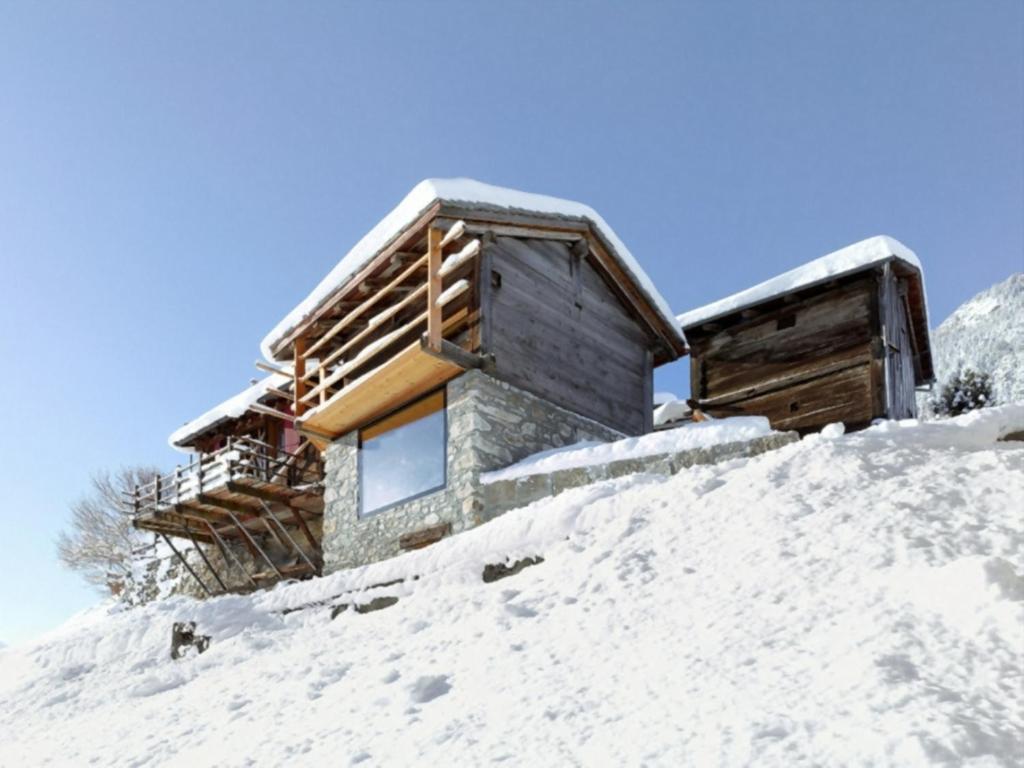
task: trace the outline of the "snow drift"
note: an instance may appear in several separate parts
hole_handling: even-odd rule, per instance
[[[577,489],[513,512],[475,530],[389,561],[248,597],[232,596],[201,602],[176,597],[129,611],[98,607],[34,643],[0,653],[0,765],[107,765],[532,765],[1014,765],[1024,745],[1021,638],[1024,609],[1020,515],[1024,489],[1024,444],[996,439],[1024,425],[1024,406],[1008,406],[945,421],[887,423],[852,436],[835,429],[752,459],[692,468],[668,480],[639,475]],[[168,656],[171,622],[193,620],[214,640],[207,653],[172,663]],[[482,565],[539,554],[545,561],[493,585],[480,582]],[[331,604],[368,601],[383,594],[400,597],[396,606],[367,615],[348,610],[331,620]]]

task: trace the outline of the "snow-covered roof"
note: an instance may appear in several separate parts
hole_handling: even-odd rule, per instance
[[[187,444],[202,432],[225,420],[241,417],[254,404],[258,403],[268,392],[272,388],[279,388],[291,382],[291,378],[280,374],[272,374],[251,385],[244,390],[205,412],[176,430],[169,436],[168,441],[172,448],[188,452]]]
[[[885,235],[878,235],[850,245],[747,289],[709,304],[678,315],[677,320],[681,328],[686,329],[800,289],[862,270],[870,266],[895,258],[907,263],[923,275],[921,264],[914,252],[896,239]]]
[[[668,332],[673,333],[679,342],[685,342],[671,309],[634,257],[603,218],[589,206],[577,202],[495,186],[466,178],[428,179],[417,184],[407,196],[354,246],[304,300],[285,316],[261,342],[262,353],[269,360],[274,360],[272,348],[291,331],[304,321],[330,296],[383,249],[418,219],[423,212],[438,201],[504,211],[585,219],[597,229],[611,248],[615,257],[664,320]]]

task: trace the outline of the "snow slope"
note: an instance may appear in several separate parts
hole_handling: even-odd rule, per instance
[[[1024,273],[1016,273],[1005,280],[978,294],[955,310],[931,335],[933,356],[939,387],[962,366],[992,373],[996,403],[1024,402]]]
[[[1018,766],[1024,742],[1022,667],[1024,444],[995,442],[997,435],[1024,423],[1024,406],[986,410],[948,421],[889,423],[851,436],[814,436],[757,458],[692,468],[668,480],[637,476],[577,489],[507,514],[482,527],[390,561],[249,597],[231,596],[202,603],[175,597],[128,612],[98,607],[38,641],[0,653],[0,765],[517,765],[530,766],[739,765]],[[361,600],[388,593],[401,597],[396,606],[362,616],[349,609],[332,621],[326,606],[282,613],[284,609],[410,573],[420,579],[361,593]],[[213,639],[209,652],[174,663],[168,659],[170,623],[193,618]],[[482,564],[541,553],[545,562],[494,584],[480,582]]]

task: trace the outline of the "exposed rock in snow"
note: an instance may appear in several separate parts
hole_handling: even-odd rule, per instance
[[[937,377],[936,390],[940,390],[942,385],[960,368],[969,368],[990,373],[997,405],[1024,401],[1024,273],[1017,273],[977,295],[963,304],[932,332],[932,353]],[[928,398],[923,396],[918,406],[925,408]]]
[[[37,641],[3,651],[0,661],[0,765],[402,765],[740,765],[1014,766],[1024,748],[1021,627],[1024,617],[1020,499],[1024,497],[1024,445],[996,439],[1024,426],[1024,406],[1011,406],[935,422],[888,422],[852,435],[814,436],[756,458],[693,468],[666,480],[637,475],[575,489],[392,560],[248,596],[228,596],[200,602],[176,596],[135,610],[100,606]],[[168,633],[174,621],[191,621],[213,641],[206,653],[171,662],[167,654]],[[484,565],[540,557],[543,561],[490,585],[480,580]],[[330,614],[333,604],[361,605],[386,596],[402,598],[386,611]]]

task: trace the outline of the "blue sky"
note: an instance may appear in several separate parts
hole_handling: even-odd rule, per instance
[[[0,388],[8,425],[0,453],[0,641],[21,642],[96,599],[55,563],[52,541],[95,470],[133,463],[174,464],[164,439],[173,428],[248,383],[261,338],[385,212],[424,176],[462,176],[588,202],[615,227],[678,311],[713,300],[843,245],[882,232],[914,247],[925,264],[934,325],[971,294],[1024,267],[1024,4],[1017,2],[793,2],[781,3],[275,3],[5,3],[0,13],[0,354],[6,365]],[[657,388],[684,391],[685,364],[660,371]]]

